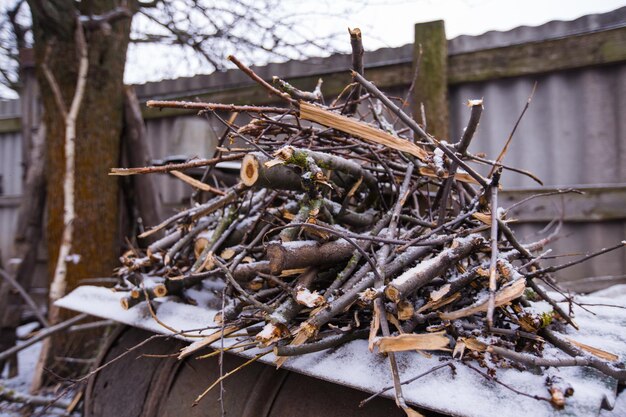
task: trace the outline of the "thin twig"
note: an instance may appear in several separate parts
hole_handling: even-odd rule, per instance
[[[498,164],[500,164],[507,152],[510,144],[517,129],[525,113],[529,107],[537,87],[537,82],[535,82],[531,92],[524,107],[513,128],[502,150],[496,159],[494,164],[488,176],[491,176],[495,170]]]
[[[604,248],[596,252],[587,255],[579,259],[560,265],[547,267],[542,269],[539,269],[533,272],[524,275],[528,278],[532,278],[537,277],[544,274],[558,271],[581,263],[586,261],[590,259],[626,246],[626,240],[608,248]]]
[[[453,369],[455,368],[452,361],[449,361],[438,365],[416,376],[401,382],[401,385],[405,385],[413,382],[438,370],[447,366],[451,367]],[[359,403],[359,407],[362,407],[370,401],[384,393],[394,388],[393,385],[384,388],[377,392],[373,394]]]
[[[88,315],[83,313],[62,322],[46,328],[40,331],[34,336],[20,344],[4,351],[0,353],[0,362],[10,357],[16,353],[26,348],[59,332],[88,317]]]
[[[235,64],[236,66],[253,80],[270,92],[270,93],[279,97],[293,105],[297,105],[297,101],[293,99],[286,93],[284,93],[277,89],[257,75],[253,70],[241,62],[233,55],[229,55],[227,59]]]
[[[189,109],[203,111],[223,111],[230,112],[253,113],[274,113],[279,114],[294,113],[294,111],[287,108],[263,106],[254,106],[216,103],[192,102],[178,101],[150,100],[146,103],[147,107],[156,108],[168,108]]]
[[[464,363],[464,365],[476,372],[482,376],[486,379],[494,382],[519,395],[521,395],[533,399],[543,401],[551,402],[551,399],[543,397],[536,395],[532,395],[518,390],[502,382],[497,378],[490,375],[473,366],[468,363]]]
[[[215,258],[214,261],[216,266],[222,270],[231,285],[236,289],[240,296],[252,305],[269,314],[273,314],[274,310],[266,305],[260,302],[253,297],[249,295],[247,291],[243,289],[239,283],[235,279],[230,271],[222,262]]]
[[[264,356],[272,352],[270,351],[264,353],[260,353],[236,368],[221,376],[213,383],[199,395],[197,397],[193,402],[192,407],[197,406],[202,399],[219,383],[231,375],[235,373]]]
[[[212,166],[218,163],[228,161],[233,161],[242,159],[245,155],[244,153],[234,153],[229,155],[210,159],[200,159],[182,163],[173,164],[169,164],[161,166],[137,167],[133,168],[111,168],[109,175],[122,176],[141,174],[158,173],[174,171],[180,171],[192,168],[208,166]]]

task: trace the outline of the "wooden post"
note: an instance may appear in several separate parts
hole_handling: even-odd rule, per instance
[[[423,103],[425,108],[427,131],[438,139],[449,140],[448,131],[448,102],[447,79],[447,42],[443,20],[421,23],[415,25],[414,55],[413,66],[419,65],[419,73],[413,93],[413,112],[416,120],[421,120],[420,104]],[[420,44],[422,52],[420,58]]]

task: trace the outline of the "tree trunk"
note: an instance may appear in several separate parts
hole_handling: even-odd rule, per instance
[[[123,76],[130,29],[130,19],[126,18],[85,33],[88,46],[89,67],[85,92],[76,123],[75,202],[76,217],[72,239],[72,261],[68,262],[67,291],[74,289],[83,278],[111,275],[119,254],[118,225],[118,181],[108,176],[108,170],[118,164],[123,118]],[[46,131],[48,209],[47,237],[49,266],[49,277],[53,275],[64,225],[63,220],[64,195],[63,188],[65,165],[64,156],[65,122],[50,85],[42,72],[44,61],[58,83],[65,106],[69,108],[75,90],[78,67],[77,50],[74,37],[77,7],[82,15],[95,15],[104,13],[122,5],[123,0],[98,0],[78,2],[71,0],[50,0],[45,2],[29,1],[32,14],[37,74],[42,94]],[[52,346],[63,349],[62,356],[81,353],[76,350],[89,352],[83,341],[57,340],[52,340]],[[62,370],[58,365],[45,361],[56,373]],[[49,357],[54,358],[58,353],[54,348]],[[58,319],[63,320],[70,314],[65,312]]]

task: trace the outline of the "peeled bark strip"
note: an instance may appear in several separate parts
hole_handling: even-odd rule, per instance
[[[466,257],[479,248],[483,243],[483,239],[478,236],[470,236],[466,238],[456,240],[451,248],[443,251],[433,258],[425,261],[420,262],[417,266],[408,270],[390,282],[385,289],[385,295],[391,300],[395,302],[399,302],[443,273],[457,262]]]
[[[267,248],[267,256],[269,260],[270,268],[271,273],[276,274],[285,270],[303,268],[321,265],[331,265],[350,259],[355,247],[343,239],[320,245],[317,241],[302,241],[279,243],[271,243]]]
[[[380,338],[374,343],[378,346],[380,353],[395,352],[413,350],[449,350],[450,341],[443,331],[434,333],[414,334],[402,334],[397,336],[385,337]]]
[[[522,296],[526,288],[525,281],[524,279],[519,279],[502,287],[495,295],[494,306],[497,307],[508,303]],[[477,303],[462,309],[451,312],[441,313],[439,315],[442,320],[454,320],[472,315],[478,313],[487,311],[489,302],[487,298],[486,300]]]
[[[81,24],[77,20],[76,29],[76,36],[77,52],[79,56],[79,72],[75,91],[69,111],[65,107],[59,85],[46,65],[44,65],[44,72],[57,100],[59,108],[65,119],[65,169],[63,183],[63,199],[64,203],[63,218],[64,227],[53,279],[50,288],[49,297],[52,303],[65,295],[67,284],[67,264],[72,247],[73,239],[74,222],[76,215],[75,202],[75,187],[76,121],[81,105],[85,90],[89,65],[87,53],[87,46]],[[54,324],[57,320],[58,309],[51,308],[51,320]]]
[[[399,150],[410,154],[423,161],[427,160],[429,153],[408,140],[402,139],[389,134],[370,125],[324,109],[318,106],[304,102],[300,102],[300,118],[312,121],[358,137],[362,139],[387,146],[393,149]]]

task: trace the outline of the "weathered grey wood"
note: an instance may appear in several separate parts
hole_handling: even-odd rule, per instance
[[[10,208],[19,207],[20,203],[22,199],[21,196],[0,196],[0,208]]]
[[[0,119],[0,133],[7,133],[16,132],[20,131],[22,126],[20,117],[13,117],[9,118]]]
[[[512,209],[509,214],[509,218],[514,218],[520,223],[543,223],[551,221],[560,216],[559,211],[561,207],[566,207],[563,220],[567,222],[600,222],[626,219],[626,184],[613,184],[601,186],[582,186],[570,185],[562,189],[577,189],[585,194],[570,193],[545,196],[532,199],[523,204]],[[524,199],[538,194],[554,192],[556,188],[542,187],[544,188],[530,188],[503,190],[500,194],[500,205],[506,208]]]
[[[566,37],[538,42],[532,42],[450,56],[449,61],[448,85],[488,80],[507,77],[513,77],[557,71],[622,62],[626,59],[626,27],[616,29]]]
[[[448,107],[447,69],[448,61],[447,44],[444,21],[440,20],[432,22],[420,23],[415,25],[414,51],[414,69],[419,64],[419,74],[413,91],[414,115],[415,120],[420,120],[420,103],[424,104],[427,123],[427,131],[439,139],[448,139]],[[422,52],[420,57],[420,44]]]

